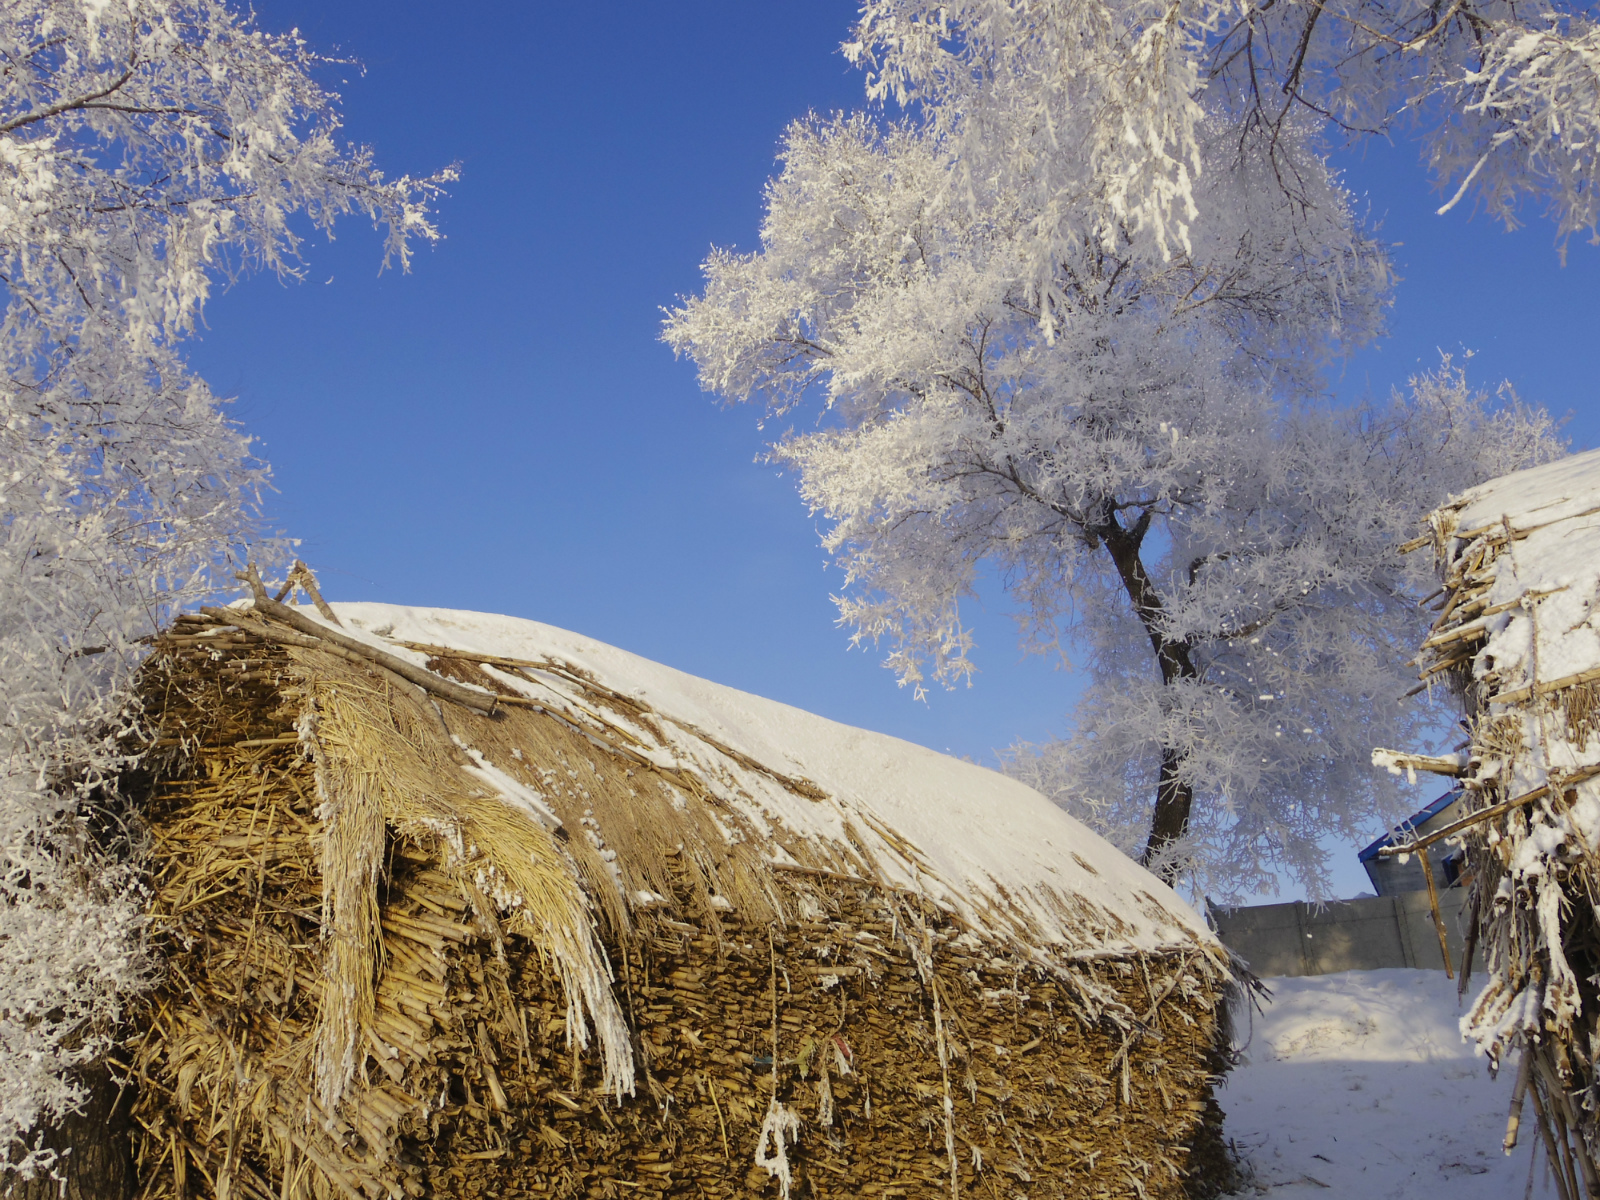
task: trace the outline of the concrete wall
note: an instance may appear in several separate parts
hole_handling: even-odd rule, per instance
[[[1302,902],[1223,909],[1213,907],[1210,912],[1222,941],[1249,964],[1251,970],[1261,976],[1297,976],[1389,967],[1444,969],[1426,892],[1421,891],[1330,903],[1319,908]],[[1440,892],[1440,909],[1447,931],[1452,970],[1459,968],[1469,911],[1463,911],[1468,888],[1453,888]]]

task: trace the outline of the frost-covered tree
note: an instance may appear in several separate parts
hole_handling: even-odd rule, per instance
[[[1118,211],[1115,190],[1082,150],[1119,111],[1085,83],[1078,106],[1016,161],[976,155],[963,127],[934,109],[887,129],[863,117],[803,121],[788,132],[781,176],[770,185],[759,253],[713,253],[703,293],[669,315],[665,339],[697,362],[704,386],[736,401],[763,396],[773,417],[815,405],[819,427],[780,438],[772,456],[794,470],[847,582],[840,612],[859,640],[887,639],[902,682],[956,682],[972,670],[959,608],[991,567],[1019,603],[1033,645],[1071,647],[1090,678],[1072,739],[1016,764],[1170,878],[1192,869],[1201,885],[1233,890],[1286,868],[1316,890],[1324,887],[1319,839],[1350,834],[1395,804],[1390,781],[1367,766],[1371,746],[1418,734],[1403,661],[1416,641],[1418,577],[1392,550],[1446,491],[1555,453],[1549,420],[1513,402],[1493,406],[1448,365],[1390,403],[1340,411],[1319,399],[1317,368],[1328,354],[1376,333],[1388,298],[1388,265],[1302,128],[1283,141],[1218,120],[1195,127],[1188,225],[1162,245],[1161,220]]]
[[[1069,738],[1039,746],[1013,746],[1004,768],[1076,814],[1124,850],[1173,876],[1188,870],[1196,890],[1230,896],[1283,870],[1317,894],[1326,894],[1325,845],[1357,843],[1410,807],[1393,778],[1370,769],[1371,748],[1398,732],[1425,744],[1448,722],[1453,706],[1426,704],[1409,657],[1432,616],[1418,605],[1432,581],[1394,549],[1414,535],[1425,504],[1476,480],[1559,456],[1563,448],[1548,417],[1505,394],[1497,402],[1469,388],[1462,372],[1446,363],[1382,406],[1302,407],[1260,415],[1267,437],[1247,439],[1243,461],[1222,445],[1210,468],[1230,478],[1197,509],[1192,495],[1171,501],[1147,555],[1159,614],[1102,590],[1078,592],[1083,610],[1068,631],[1082,648],[1088,682]],[[1144,640],[1175,662],[1156,677],[1137,660]]]
[[[366,150],[340,144],[336,99],[313,79],[319,61],[296,36],[270,36],[221,0],[9,0],[0,10],[0,397],[0,1158],[25,1177],[52,1164],[54,1153],[28,1131],[57,1120],[83,1099],[77,1068],[98,1057],[123,1002],[149,969],[140,947],[138,881],[108,788],[130,761],[131,687],[142,641],[182,602],[210,591],[241,545],[260,536],[256,504],[266,469],[178,353],[213,285],[252,267],[294,276],[303,233],[357,212],[386,228],[388,257],[404,266],[411,241],[436,237],[426,209],[443,178],[384,180]]]

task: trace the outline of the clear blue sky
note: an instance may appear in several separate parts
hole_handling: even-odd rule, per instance
[[[265,0],[256,9],[267,29],[298,27],[316,48],[358,56],[366,68],[342,86],[349,137],[373,144],[388,172],[426,173],[459,159],[464,174],[440,212],[447,241],[420,256],[411,275],[377,275],[377,238],[351,223],[333,244],[310,243],[307,281],[285,287],[254,278],[214,301],[192,360],[260,441],[281,489],[271,508],[335,599],[376,599],[518,614],[582,632],[693,673],[984,762],[1019,737],[1038,740],[1060,730],[1075,693],[1070,675],[1021,656],[1002,605],[973,613],[982,671],[974,688],[914,702],[870,652],[847,652],[827,594],[837,585],[791,483],[754,461],[763,444],[753,410],[721,410],[656,340],[661,306],[698,287],[698,264],[711,244],[754,247],[763,184],[784,124],[808,111],[860,106],[861,81],[836,52],[856,10],[851,1],[719,0],[584,5]],[[1395,242],[1402,283],[1390,341],[1355,358],[1338,384],[1344,395],[1386,391],[1445,350],[1476,349],[1471,371],[1485,383],[1509,376],[1526,398],[1574,415],[1569,431],[1580,448],[1600,443],[1598,252],[1580,243],[1560,269],[1546,224],[1508,235],[1463,213],[1440,219],[1413,152],[1379,146],[1348,160],[1351,180]]]

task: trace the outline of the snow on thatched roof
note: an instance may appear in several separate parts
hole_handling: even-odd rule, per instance
[[[586,637],[528,620],[479,613],[348,602],[334,606],[347,631],[420,665],[450,653],[483,666],[495,681],[587,729],[622,734],[632,749],[659,767],[690,770],[758,831],[778,826],[809,843],[857,847],[881,882],[923,895],[973,927],[1047,947],[1056,954],[1101,956],[1216,943],[1202,919],[1170,889],[1030,788],[995,772],[891,737],[862,730],[680,672]],[[485,762],[481,771],[514,804],[529,805],[528,791]],[[789,857],[775,841],[771,858],[781,868]],[[522,669],[496,670],[494,659],[515,660]]]
[[[1509,706],[1535,692],[1544,695],[1579,681],[1572,677],[1600,667],[1600,631],[1591,620],[1600,585],[1600,451],[1592,451],[1497,479],[1463,493],[1433,515],[1438,547],[1447,576],[1462,574],[1474,542],[1504,548],[1478,566],[1470,583],[1487,583],[1478,620],[1487,635],[1473,675],[1488,687],[1488,703]],[[1584,746],[1561,739],[1556,754],[1573,756],[1549,764],[1571,768],[1600,758],[1600,743],[1586,759]]]

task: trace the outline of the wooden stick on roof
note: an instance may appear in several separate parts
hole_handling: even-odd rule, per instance
[[[343,626],[334,611],[321,594],[315,576],[307,565],[301,560],[296,559],[290,574],[290,581],[298,584],[307,594],[320,614],[326,619],[336,626]]]
[[[381,666],[431,693],[479,712],[492,716],[500,698],[492,692],[458,683],[322,624],[297,610],[273,599],[268,595],[255,567],[251,566],[236,576],[251,589],[254,599],[254,615],[291,627],[318,648],[328,649],[346,658],[356,657]],[[208,615],[231,621],[253,632],[271,634],[247,619],[247,614],[218,609],[206,610]]]

